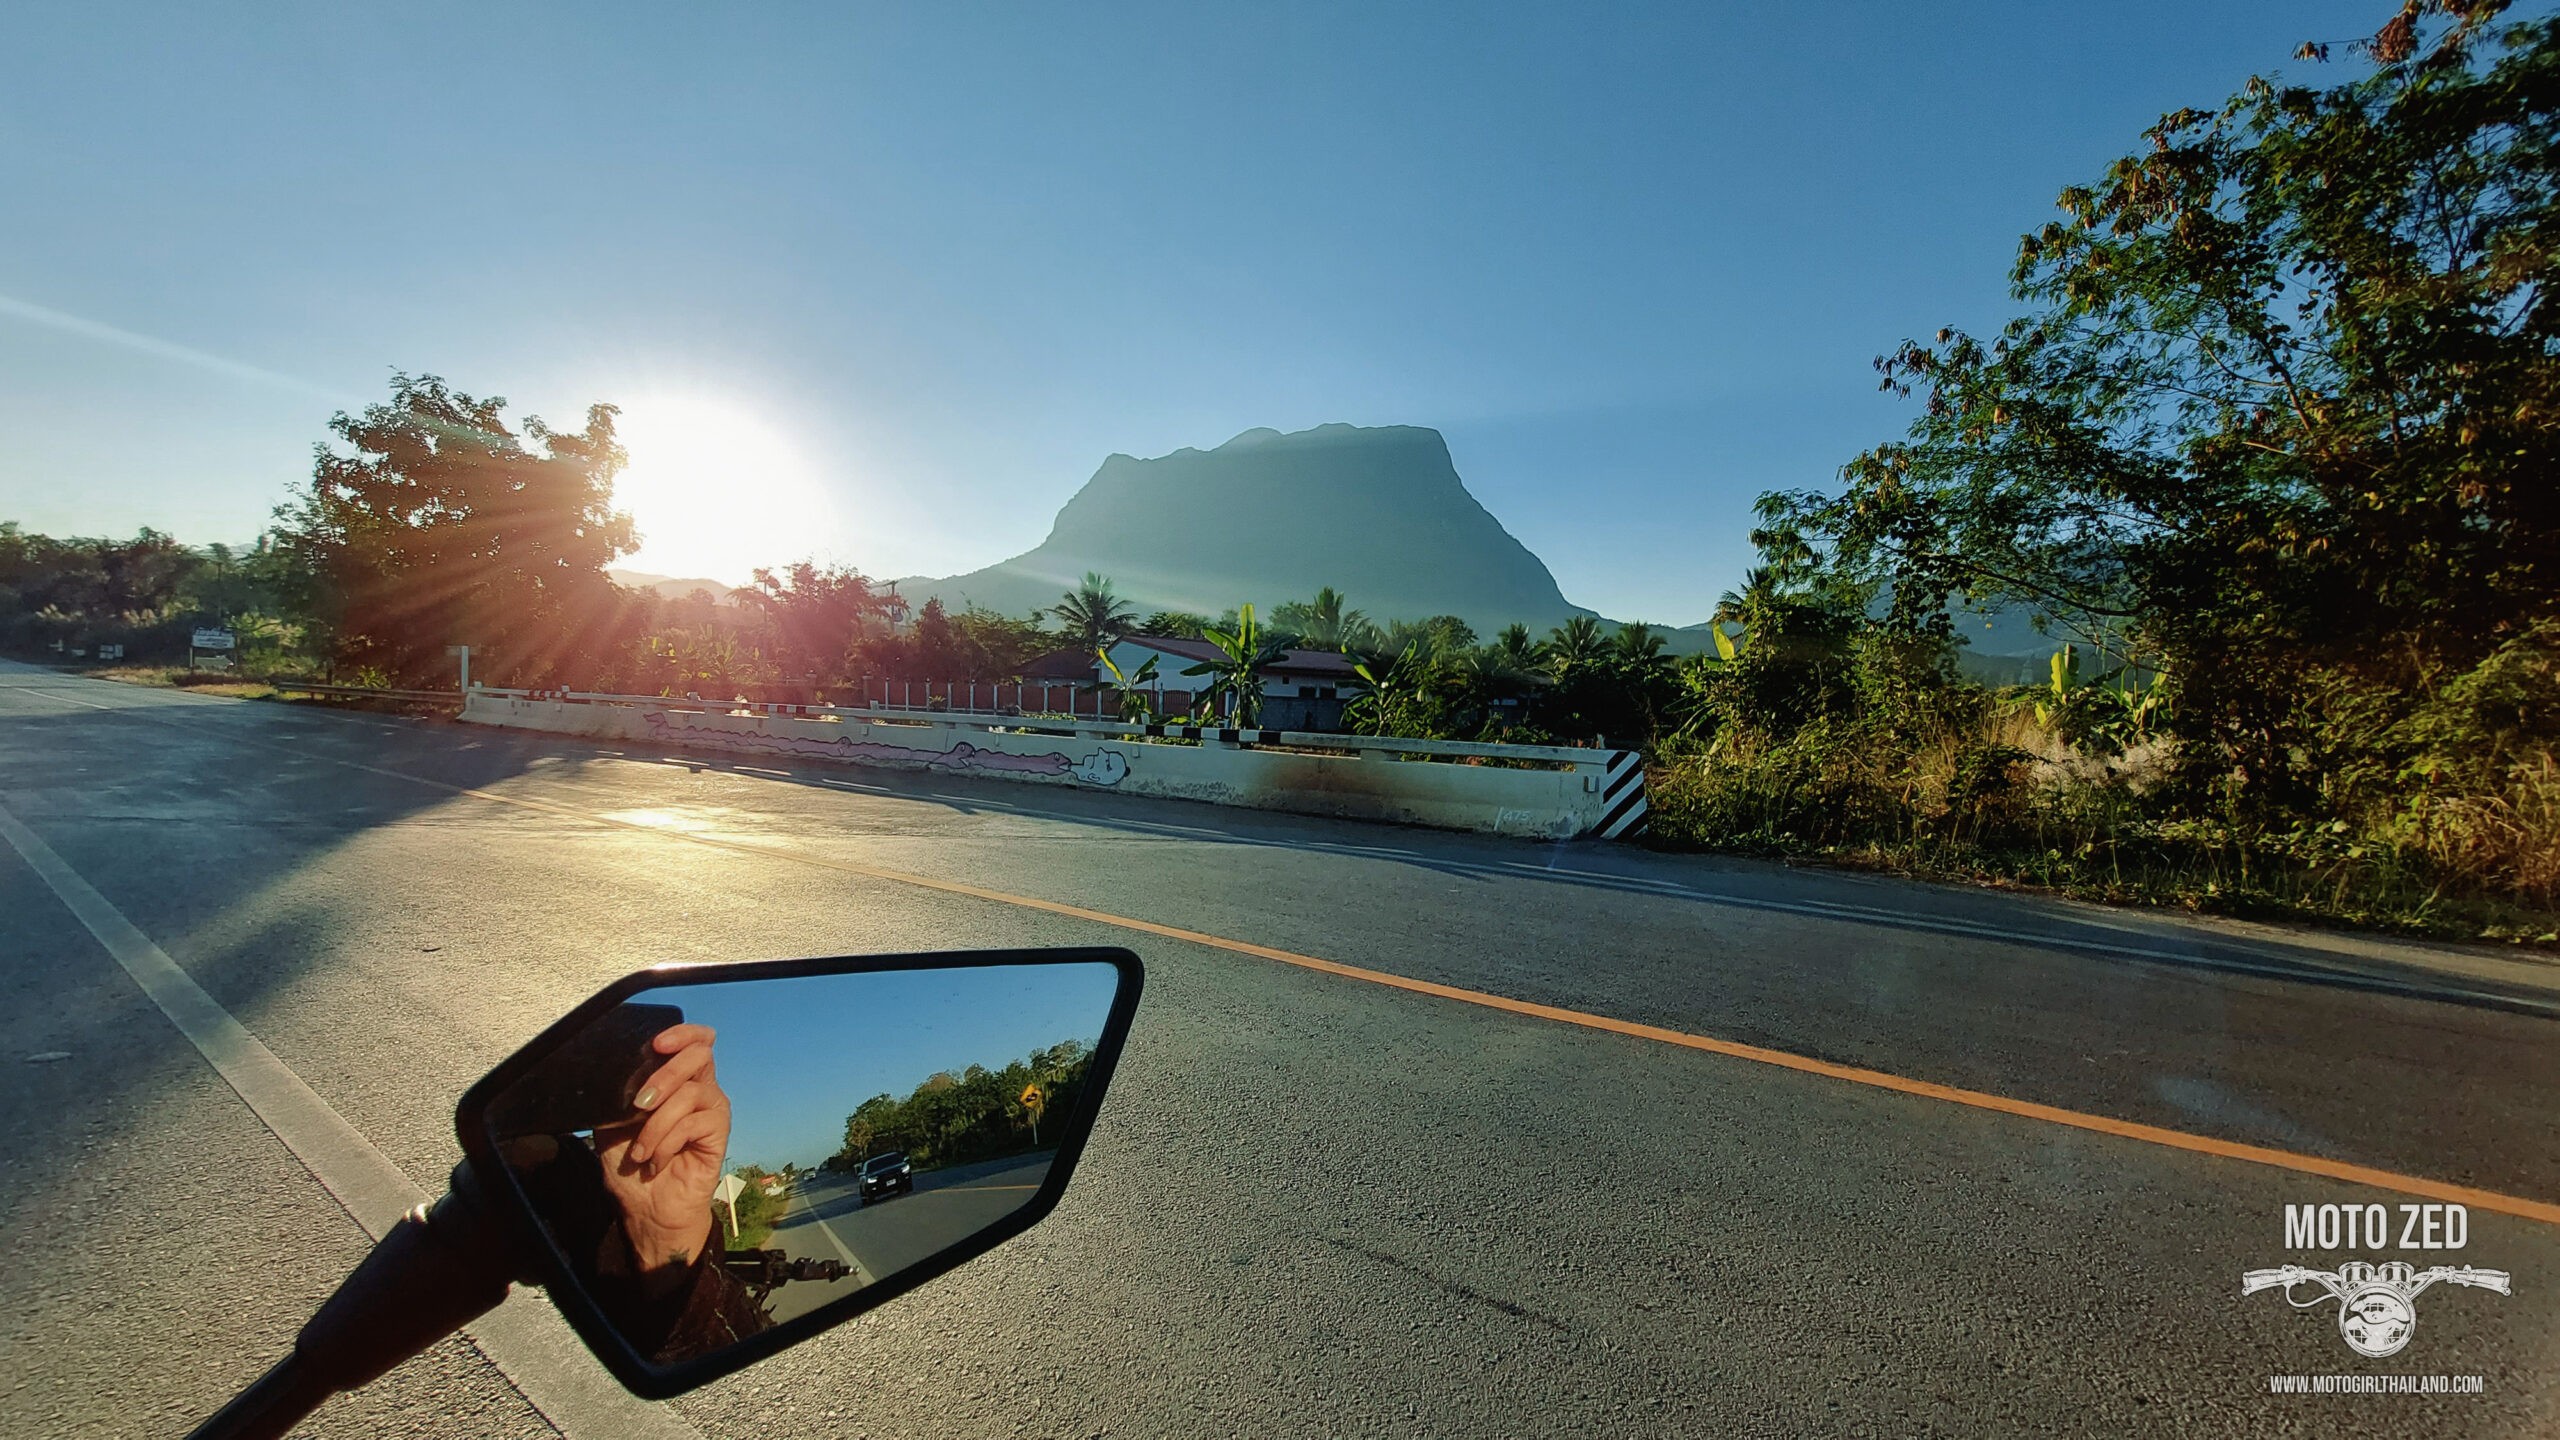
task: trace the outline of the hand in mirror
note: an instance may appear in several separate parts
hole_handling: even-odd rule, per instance
[[[1004,951],[1002,964],[953,957],[898,957],[874,969],[862,962],[784,962],[768,974],[660,972],[607,993],[499,1072],[464,1115],[547,1241],[543,1261],[570,1316],[626,1378],[680,1389],[721,1354],[761,1353],[887,1298],[1046,1214],[1082,1140],[1134,996],[1135,959],[1080,950],[1056,958]]]
[[[559,1243],[579,1278],[620,1332],[652,1363],[670,1364],[719,1349],[771,1326],[770,1312],[727,1269],[714,1202],[732,1127],[730,1100],[718,1084],[712,1028],[679,1022],[646,1037],[636,1090],[612,1123],[595,1123],[563,1110],[554,1123],[591,1127],[592,1140],[575,1133],[534,1133],[509,1140],[506,1153],[541,1218]],[[628,1016],[642,1016],[656,1007],[629,1007]],[[571,1084],[573,1094],[593,1087]]]
[[[636,1119],[595,1131],[595,1146],[606,1190],[620,1212],[621,1224],[646,1286],[667,1288],[712,1245],[716,1222],[712,1206],[729,1140],[731,1106],[717,1082],[713,1050],[715,1033],[706,1026],[685,1023],[660,1032],[649,1044],[655,1054],[671,1057],[644,1081],[635,1101]]]

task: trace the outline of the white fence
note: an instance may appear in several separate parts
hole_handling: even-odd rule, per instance
[[[930,770],[1299,813],[1548,838],[1628,838],[1642,831],[1648,812],[1641,758],[1631,751],[1421,740],[1252,729],[1240,730],[810,705],[730,703],[561,691],[472,688],[460,716],[466,722],[792,760]]]

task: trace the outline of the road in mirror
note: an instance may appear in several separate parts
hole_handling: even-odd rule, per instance
[[[589,1024],[488,1105],[490,1137],[596,1306],[639,1355],[660,1366],[689,1361],[827,1305],[946,1250],[1026,1205],[1041,1187],[1090,1068],[1120,977],[1109,963],[963,967],[664,986],[637,994]]]

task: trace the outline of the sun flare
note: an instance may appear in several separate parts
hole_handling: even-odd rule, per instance
[[[745,405],[702,395],[644,399],[627,405],[617,425],[630,462],[615,484],[615,504],[633,516],[642,548],[620,563],[626,567],[666,575],[742,584],[757,566],[776,567],[809,554],[811,536],[825,532],[826,499],[807,458],[791,438]]]

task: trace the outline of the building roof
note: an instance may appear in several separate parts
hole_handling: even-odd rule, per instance
[[[1348,679],[1355,677],[1357,661],[1336,651],[1301,649],[1292,649],[1283,652],[1272,665],[1264,667],[1266,672]]]
[[[1195,661],[1209,661],[1219,658],[1222,653],[1216,645],[1203,639],[1138,635],[1124,636],[1121,643],[1130,644]]]
[[[1079,647],[1066,647],[1041,656],[1025,664],[1021,672],[1025,679],[1088,680],[1092,678],[1096,665],[1095,657]]]
[[[1312,649],[1290,649],[1284,651],[1271,663],[1262,668],[1262,673],[1337,679],[1354,678],[1356,662],[1338,652]],[[1128,636],[1124,642],[1195,662],[1216,660],[1223,654],[1215,644],[1199,639],[1145,636]]]

